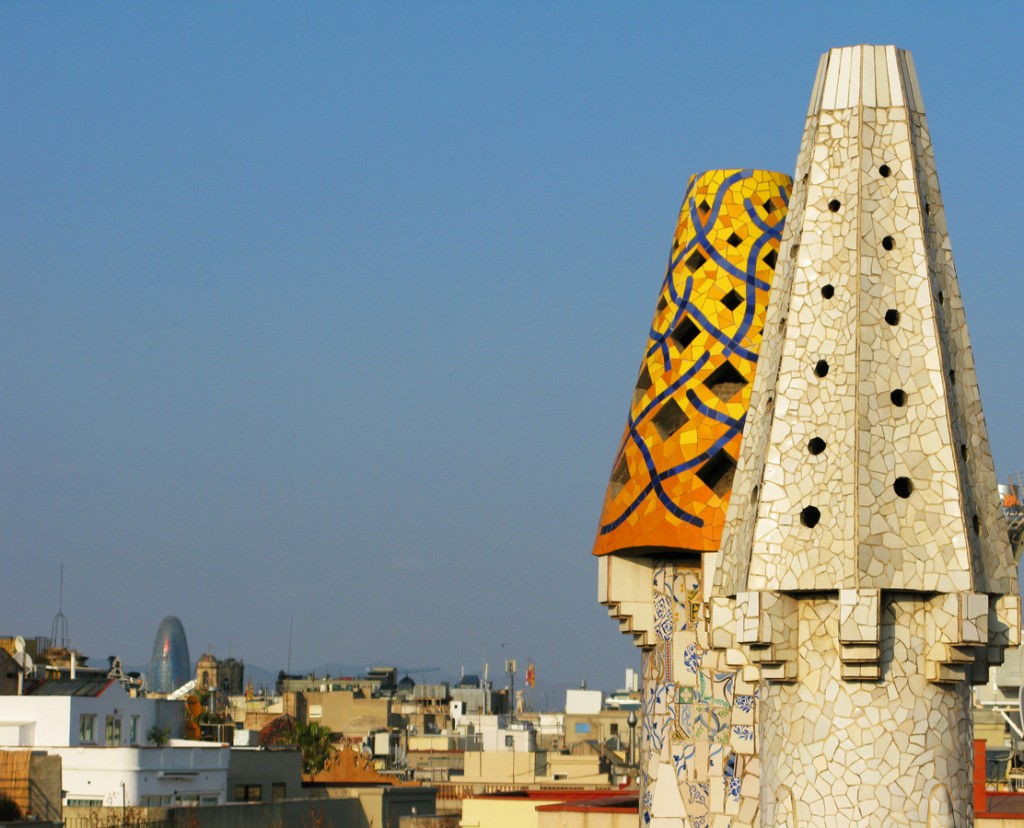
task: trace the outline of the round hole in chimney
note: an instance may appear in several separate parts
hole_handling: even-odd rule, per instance
[[[813,455],[819,455],[824,451],[826,444],[822,438],[818,437],[813,437],[808,443],[808,451]]]
[[[813,506],[808,506],[800,511],[800,520],[803,525],[809,528],[812,528],[818,524],[821,514],[819,509]]]
[[[828,208],[832,213],[838,212],[841,206],[841,202],[837,199],[832,199],[828,204]]]
[[[814,367],[814,373],[820,378],[825,377],[829,371],[829,363],[825,360],[819,360]]]
[[[879,168],[879,174],[884,178],[888,178],[891,174],[891,170],[889,166],[883,163]]]
[[[898,310],[894,309],[888,309],[885,314],[885,322],[891,326],[895,326],[900,322],[901,316]]]
[[[913,490],[913,482],[907,477],[898,477],[894,480],[893,489],[898,496],[905,499],[909,497]]]
[[[895,243],[894,236],[889,235],[882,238],[882,247],[887,251],[893,250]]]
[[[898,407],[906,406],[907,396],[903,389],[896,389],[891,392],[890,397],[893,404]]]
[[[833,298],[835,291],[833,284],[827,284],[821,287],[821,294],[824,299],[829,299]]]

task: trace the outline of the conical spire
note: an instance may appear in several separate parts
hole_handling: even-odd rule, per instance
[[[796,591],[867,588],[936,592],[1015,593],[1016,574],[998,504],[996,483],[923,106],[910,54],[894,47],[864,46],[833,50],[821,59],[797,169],[795,193],[766,326],[761,368],[756,376],[743,453],[734,487],[734,507],[723,545],[720,585],[725,594],[754,590]]]
[[[969,681],[985,681],[988,663],[1000,663],[1002,648],[1019,640],[1020,605],[1013,560],[1003,519],[922,102],[910,55],[894,47],[860,46],[829,51],[819,65],[767,316],[765,333],[711,597],[712,646],[745,653],[765,682],[757,709],[762,788],[762,825],[789,828],[810,825],[926,825],[937,828],[966,824],[971,812],[971,727]]]

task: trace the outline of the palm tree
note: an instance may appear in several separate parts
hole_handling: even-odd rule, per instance
[[[290,741],[300,749],[302,756],[303,772],[307,774],[314,774],[323,770],[333,751],[331,740],[331,731],[327,728],[313,722],[304,724],[296,722],[292,729]]]

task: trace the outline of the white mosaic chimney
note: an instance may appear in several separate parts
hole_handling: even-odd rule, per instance
[[[972,730],[969,683],[985,681],[988,664],[1001,663],[1003,646],[1018,643],[1020,611],[1016,569],[1008,543],[922,101],[910,54],[891,46],[859,46],[832,50],[821,58],[804,132],[756,378],[711,596],[711,644],[760,667],[759,742],[763,826],[966,826],[971,818]]]

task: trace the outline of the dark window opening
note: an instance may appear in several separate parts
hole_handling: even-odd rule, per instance
[[[762,257],[762,261],[771,268],[775,269],[778,257],[778,253],[775,249],[771,249]]]
[[[694,249],[684,262],[686,266],[691,272],[695,272],[697,270],[707,261],[707,257],[698,249]]]
[[[670,338],[675,341],[681,349],[687,348],[699,334],[701,329],[688,317],[685,317],[670,334]]]
[[[236,802],[260,802],[262,799],[262,789],[260,784],[236,784],[234,790]]]
[[[720,498],[724,497],[731,489],[736,467],[735,461],[724,449],[720,450],[701,466],[697,472],[698,478]]]
[[[633,395],[633,406],[638,405],[652,385],[652,380],[647,366],[645,365],[638,378]]]
[[[742,239],[737,233],[733,232],[726,240],[728,245],[735,247],[739,245],[742,241]]]
[[[669,438],[688,421],[688,417],[679,405],[674,399],[670,398],[662,404],[658,412],[652,417],[652,421],[661,439],[665,440]]]
[[[743,301],[742,297],[735,289],[731,290],[720,300],[723,305],[731,311],[736,309]]]
[[[647,366],[645,365],[638,377],[635,387],[640,390],[645,391],[651,387],[652,383],[652,379]]]
[[[624,454],[619,460],[614,469],[612,474],[610,487],[612,496],[616,496],[629,481],[630,477],[628,465]]]
[[[704,385],[723,402],[727,402],[749,383],[730,362],[726,361],[718,368],[704,381]]]

